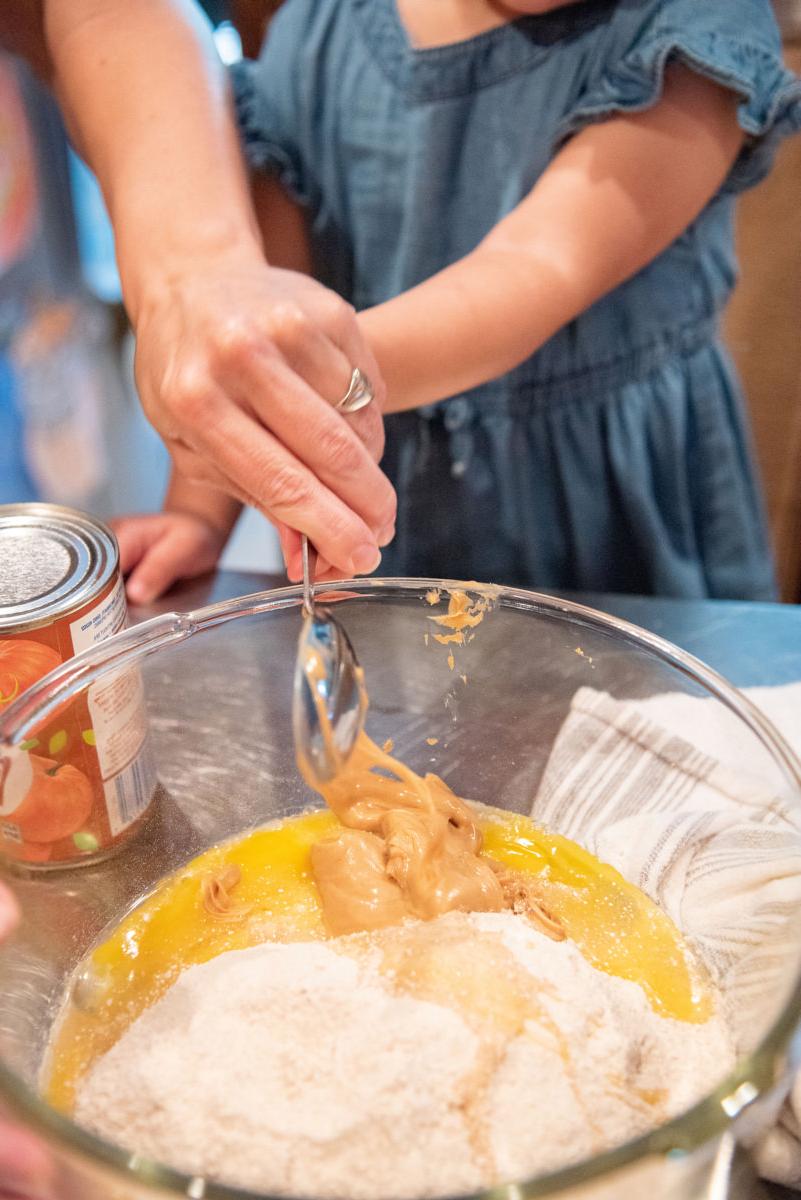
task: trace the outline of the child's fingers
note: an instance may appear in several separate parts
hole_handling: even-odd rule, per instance
[[[187,566],[191,566],[191,558],[181,543],[181,539],[168,532],[149,547],[127,581],[127,591],[129,599],[135,604],[149,604],[163,594],[169,586],[184,574]]]
[[[110,523],[118,541],[120,556],[120,566],[123,575],[127,575],[145,555],[149,547],[163,532],[163,523],[160,515],[153,515],[139,517],[125,517],[112,520]]]
[[[127,588],[129,599],[136,604],[148,604],[157,598],[179,579],[194,577],[212,569],[216,563],[225,539],[203,523],[188,526],[168,526],[163,534],[151,545],[128,579]]]
[[[126,591],[128,599],[133,605],[147,605],[158,599],[177,578],[177,573],[168,569],[156,571],[139,565],[126,582]]]

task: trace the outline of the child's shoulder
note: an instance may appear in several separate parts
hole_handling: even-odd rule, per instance
[[[603,73],[617,69],[636,71],[638,63],[647,63],[653,68],[657,57],[663,66],[667,58],[684,59],[702,69],[719,65],[720,72],[729,71],[736,77],[749,57],[761,56],[778,62],[781,52],[781,39],[770,0],[611,0],[605,3],[608,16],[594,46],[596,71]]]
[[[615,0],[615,19],[623,22],[628,19],[640,24],[645,35],[657,35],[668,31],[684,34],[689,40],[710,36],[729,35],[738,40],[747,36],[754,36],[768,47],[777,48],[781,43],[771,0],[703,0],[702,4],[694,0]]]
[[[761,56],[777,61],[781,54],[781,39],[771,0],[623,0],[612,0],[602,66],[608,68],[618,58],[632,63],[656,51],[666,57],[685,58],[691,63],[697,55],[699,66],[719,61],[722,67],[743,68],[748,57]]]
[[[780,137],[801,129],[801,83],[783,66],[781,38],[770,0],[612,0],[608,19],[594,57],[585,66],[580,87],[557,132],[557,144],[586,125],[619,113],[642,111],[656,104],[662,93],[666,66],[678,62],[739,95],[738,119],[749,140],[726,186],[735,191],[754,183],[766,173]]]

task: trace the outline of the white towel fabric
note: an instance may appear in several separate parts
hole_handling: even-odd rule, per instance
[[[587,687],[578,691],[554,745],[531,812],[536,820],[574,839],[612,865],[661,905],[686,935],[719,986],[742,1053],[761,1039],[791,985],[801,939],[801,811],[790,799],[786,782],[755,738],[744,737],[741,724],[728,711],[706,699],[674,694],[623,702]],[[797,1080],[777,1122],[756,1150],[757,1165],[764,1177],[801,1189],[801,1079]],[[748,693],[801,757],[801,683],[779,688],[760,688]]]

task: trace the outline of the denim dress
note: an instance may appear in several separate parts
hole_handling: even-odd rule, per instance
[[[254,170],[275,173],[308,213],[317,276],[360,309],[391,298],[467,254],[528,193],[568,137],[613,114],[645,110],[660,99],[667,62],[678,61],[734,91],[747,141],[727,180],[697,220],[656,260],[561,329],[528,360],[501,378],[433,406],[388,417],[384,468],[399,492],[397,539],[384,553],[385,574],[474,579],[550,589],[581,589],[688,597],[773,598],[774,576],[740,389],[719,336],[719,318],[736,278],[732,223],[734,195],[764,177],[780,138],[801,128],[801,85],[785,70],[769,0],[587,0],[544,15],[525,17],[457,44],[422,50],[412,47],[393,0],[288,0],[274,21],[260,59],[233,69],[237,109],[248,159]]]

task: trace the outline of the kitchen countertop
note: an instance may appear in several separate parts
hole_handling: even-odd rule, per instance
[[[801,606],[725,601],[689,601],[618,595],[570,594],[565,598],[605,611],[643,627],[675,643],[708,663],[739,687],[770,686],[801,680]],[[222,571],[177,585],[155,605],[131,610],[131,619],[135,622],[169,611],[187,611],[233,598],[284,586],[287,581],[278,575]],[[756,1183],[743,1163],[747,1176],[738,1181],[737,1194],[752,1200],[798,1200],[798,1193],[778,1187]]]

